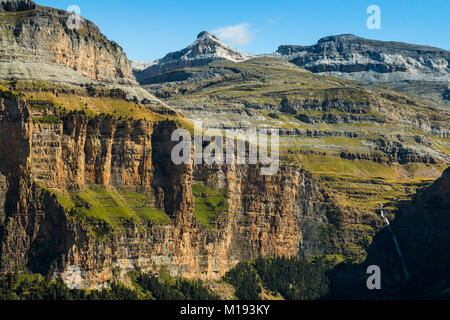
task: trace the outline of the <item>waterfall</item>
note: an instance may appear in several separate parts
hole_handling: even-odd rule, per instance
[[[397,237],[390,225],[390,223],[386,216],[384,215],[383,206],[381,203],[381,217],[383,218],[387,225],[388,229],[391,234],[397,253],[400,259],[405,279],[405,282],[409,280],[409,273],[407,269],[405,261],[399,245],[398,242]]]

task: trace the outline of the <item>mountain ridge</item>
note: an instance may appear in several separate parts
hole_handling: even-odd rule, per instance
[[[206,31],[202,31],[198,35],[196,40],[187,47],[181,50],[169,53],[164,57],[154,62],[147,68],[143,70],[135,69],[134,73],[139,83],[144,84],[153,83],[155,78],[159,75],[175,70],[188,67],[203,66],[213,61],[222,60],[234,61],[235,62],[245,61],[251,58],[252,56],[240,52],[224,44],[215,36]]]
[[[117,86],[144,90],[134,85],[126,55],[92,27],[74,31],[64,27],[68,13],[39,7],[28,11],[10,11],[0,16],[7,24],[1,27],[0,49],[10,54],[1,66],[32,59],[36,68],[29,71],[32,79],[27,80],[21,69],[0,69],[4,77],[0,87],[0,256],[0,272],[40,273],[63,281],[72,288],[107,288],[117,281],[130,282],[129,273],[136,271],[216,281],[242,260],[271,256],[316,258],[324,255],[356,263],[364,259],[373,236],[383,227],[383,220],[375,213],[380,203],[385,204],[385,213],[392,221],[400,202],[405,201],[418,189],[431,184],[450,163],[450,110],[378,88],[372,89],[357,82],[315,74],[283,59],[271,57],[256,57],[240,62],[241,53],[227,50],[212,34],[201,32],[191,48],[168,55],[165,73],[152,79],[160,83],[146,87],[164,101],[164,110],[127,98]],[[196,164],[193,160],[180,166],[172,162],[173,132],[180,128],[196,132],[187,118],[203,120],[205,127],[224,129],[279,129],[280,169],[274,176],[261,176],[259,165]],[[41,37],[32,38],[34,27],[51,33],[50,45],[56,46],[67,39],[73,51],[44,50],[48,43]],[[105,54],[100,73],[95,72],[100,54]],[[168,105],[183,113],[186,118],[170,112]],[[190,57],[201,65],[192,67]],[[35,19],[41,13],[51,17]],[[52,74],[67,78],[47,78]],[[41,50],[33,52],[30,43]],[[114,72],[123,67],[124,73]],[[60,73],[52,71],[57,65]]]
[[[276,52],[283,58],[299,66],[316,73],[324,73],[335,76],[366,82],[393,82],[407,80],[449,80],[450,70],[448,64],[450,60],[450,52],[443,49],[427,46],[403,43],[403,42],[371,40],[350,34],[322,37],[315,45],[307,46],[284,45],[279,47]],[[370,71],[375,73],[369,76],[361,73]]]
[[[316,44],[308,46],[294,45],[281,45],[274,53],[250,56],[247,57],[271,57],[287,61],[314,73],[331,76],[338,78],[358,81],[371,86],[389,85],[390,89],[418,98],[438,104],[450,107],[450,99],[447,93],[450,86],[450,51],[430,46],[412,44],[394,41],[383,41],[367,39],[351,34],[342,34],[320,38]],[[146,69],[140,64],[140,68],[134,70],[137,80],[143,85],[160,83],[182,79],[186,80],[189,76],[182,71],[193,67],[198,67],[217,60],[225,60],[237,62],[246,61],[233,59],[222,56],[211,56],[206,59],[199,52],[197,58],[195,50],[191,52],[188,48],[170,53],[163,59],[157,60]],[[178,60],[185,52],[189,52],[191,58]],[[211,41],[220,41],[215,37],[210,35]],[[209,33],[201,32],[202,37]]]

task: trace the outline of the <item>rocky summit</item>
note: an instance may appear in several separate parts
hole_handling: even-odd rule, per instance
[[[291,62],[315,73],[324,73],[329,75],[367,82],[397,82],[406,80],[443,81],[450,81],[450,52],[439,48],[395,42],[386,42],[366,39],[348,34],[331,36],[320,39],[317,44],[310,46],[283,45],[279,47],[276,53]]]
[[[203,30],[197,37],[196,41],[183,50],[170,53],[163,58],[154,62],[147,68],[143,70],[135,69],[135,74],[138,81],[142,84],[156,83],[161,80],[161,75],[174,70],[178,69],[205,65],[213,61],[221,60],[225,60],[237,62],[248,60],[251,56],[237,51],[221,42],[217,37]]]
[[[450,101],[445,93],[450,85],[450,52],[439,48],[396,42],[388,42],[365,39],[351,34],[325,37],[319,40],[317,44],[311,46],[283,45],[279,47],[275,54],[277,56],[315,73],[329,75],[340,78],[355,80],[370,84],[385,84],[385,87],[431,101],[438,104],[450,106]]]

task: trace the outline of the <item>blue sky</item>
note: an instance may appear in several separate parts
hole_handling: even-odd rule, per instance
[[[431,45],[450,50],[450,0],[444,0],[277,0],[95,0],[35,0],[37,4],[65,9],[74,4],[80,7],[82,16],[96,23],[108,38],[117,42],[122,46],[130,59],[144,61],[152,61],[162,57],[169,52],[183,48],[195,40],[197,34],[202,30],[213,31],[225,38],[225,42],[242,51],[256,54],[274,52],[280,44],[310,45],[316,43],[320,37],[345,33],[352,33],[366,38]],[[369,16],[366,11],[370,5],[378,5],[381,10],[381,30],[369,30],[365,24]]]

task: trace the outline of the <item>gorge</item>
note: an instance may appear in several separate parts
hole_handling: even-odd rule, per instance
[[[309,71],[279,57],[246,55],[222,44],[218,38],[204,32],[180,54],[170,54],[147,68],[135,71],[120,45],[107,39],[93,23],[83,19],[80,30],[66,27],[68,12],[36,5],[31,1],[2,0],[0,8],[0,273],[41,274],[53,280],[62,280],[69,289],[108,289],[118,281],[132,287],[130,274],[135,272],[203,280],[213,288],[223,286],[223,277],[241,262],[271,257],[333,260],[331,297],[390,298],[398,296],[419,283],[421,275],[432,276],[435,267],[444,274],[448,249],[448,167],[450,163],[450,111],[447,107],[389,90]],[[273,175],[261,175],[262,164],[196,163],[193,156],[188,163],[175,164],[170,156],[177,141],[172,141],[172,133],[181,128],[192,134],[199,129],[195,121],[204,122],[205,129],[234,130],[279,130],[279,169]],[[405,285],[401,281],[402,269],[378,209],[381,203],[395,230],[413,281]],[[370,294],[363,290],[366,263],[378,264],[391,273],[383,282],[383,293]],[[422,286],[423,295],[439,296],[450,284],[434,281]],[[299,54],[301,48],[280,47],[279,55]]]

